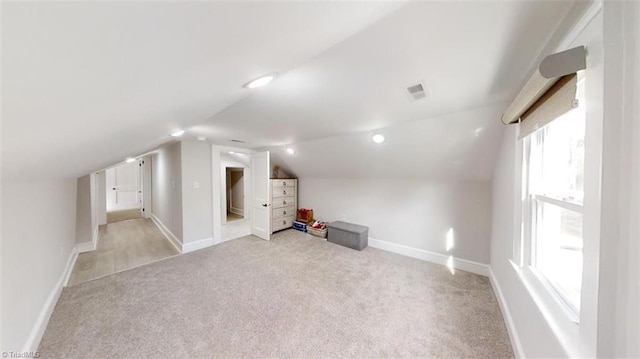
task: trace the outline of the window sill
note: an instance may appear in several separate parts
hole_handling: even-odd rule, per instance
[[[567,357],[577,357],[592,356],[596,353],[588,353],[586,348],[582,347],[580,343],[580,328],[571,312],[560,303],[552,295],[538,276],[528,268],[523,268],[519,266],[514,262],[510,260],[511,265],[517,275],[521,281],[547,323],[552,332],[564,350]]]

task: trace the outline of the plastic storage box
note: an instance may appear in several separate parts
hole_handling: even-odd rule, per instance
[[[327,225],[328,229],[328,235],[327,240],[330,242],[354,249],[361,250],[368,246],[368,227],[350,223],[339,221],[335,222],[332,222]]]
[[[305,232],[307,232],[307,223],[306,223],[299,221],[293,221],[293,228],[300,231]]]

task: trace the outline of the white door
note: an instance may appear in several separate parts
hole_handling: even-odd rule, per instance
[[[138,162],[131,162],[113,168],[107,169],[106,173],[107,181],[107,198],[108,196],[107,207],[108,211],[140,208],[140,167]]]
[[[269,178],[270,172],[270,166],[269,151],[255,153],[251,155],[252,196],[251,234],[266,240],[270,240],[271,228],[271,191]]]

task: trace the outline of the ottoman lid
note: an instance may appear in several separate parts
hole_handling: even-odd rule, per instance
[[[350,223],[339,221],[335,221],[327,224],[328,228],[336,229],[352,233],[361,234],[367,231],[368,231],[368,227]]]

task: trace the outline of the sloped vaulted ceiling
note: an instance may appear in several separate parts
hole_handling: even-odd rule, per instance
[[[250,94],[242,85],[251,79],[269,72],[287,71],[359,31],[402,6],[403,2],[150,2],[2,2],[2,178],[45,177],[77,177],[146,151],[169,140],[168,134],[177,128],[189,128]]]
[[[187,128],[187,137],[204,136],[216,144],[231,145],[230,139],[246,140],[248,149],[294,144],[316,153],[311,160],[329,165],[334,154],[312,144],[322,140],[334,148],[350,148],[354,138],[378,129],[388,129],[394,150],[381,157],[363,147],[341,154],[343,165],[374,155],[392,162],[404,161],[391,153],[406,153],[407,159],[439,144],[439,161],[428,162],[432,166],[457,162],[460,169],[444,171],[460,178],[485,178],[489,172],[467,164],[483,160],[489,168],[495,139],[502,131],[493,124],[499,111],[494,105],[510,100],[538,54],[571,6],[571,1],[367,2],[147,3],[2,3],[2,154],[3,178],[45,175],[63,177],[79,176],[152,148],[168,140],[167,134],[177,128]],[[248,80],[273,71],[280,75],[271,85],[254,91],[241,88]],[[426,99],[410,103],[403,88],[423,80],[430,92]],[[433,168],[412,172],[407,165],[406,176],[428,176],[439,171]],[[446,143],[461,143],[459,148],[443,145],[441,137],[447,135]],[[370,169],[359,175],[379,173]],[[302,172],[313,174],[313,170],[300,168]],[[291,166],[303,166],[292,159]]]

